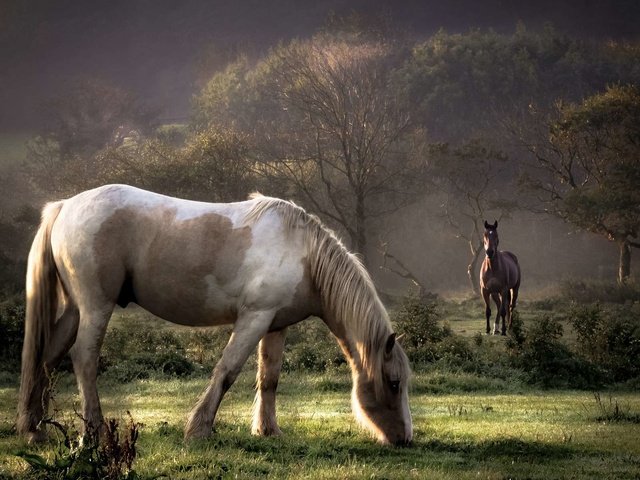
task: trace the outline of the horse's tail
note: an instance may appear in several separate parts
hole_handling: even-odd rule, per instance
[[[43,397],[45,393],[48,379],[45,369],[45,360],[53,323],[55,319],[58,303],[58,271],[54,260],[51,243],[51,230],[63,205],[61,201],[49,204],[43,209],[41,223],[33,242],[28,259],[26,290],[26,309],[25,332],[22,356],[21,377],[18,408],[17,430],[21,434],[35,433],[39,422],[42,418],[46,401]]]

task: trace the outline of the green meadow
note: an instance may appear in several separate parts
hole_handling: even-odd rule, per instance
[[[252,400],[252,372],[245,372],[224,400],[213,436],[209,439],[185,444],[181,435],[186,415],[206,382],[205,378],[184,380],[145,380],[123,385],[102,385],[102,398],[106,417],[123,417],[128,410],[141,425],[135,469],[139,475],[181,479],[219,478],[444,478],[448,479],[505,478],[572,478],[631,479],[640,476],[640,446],[637,420],[608,421],[601,418],[602,410],[591,392],[565,391],[540,392],[532,391],[511,392],[483,391],[434,394],[429,392],[430,376],[417,374],[413,380],[412,408],[415,440],[409,448],[379,447],[357,427],[350,413],[348,372],[336,372],[330,375],[286,374],[282,378],[278,408],[283,437],[260,438],[249,435]],[[27,463],[13,454],[27,446],[11,432],[17,390],[15,385],[0,388],[0,473],[8,479],[27,471]],[[63,377],[55,403],[63,416],[71,417],[78,400],[71,377]],[[616,402],[629,412],[640,412],[640,395],[635,392],[602,393],[605,404]],[[31,450],[45,456],[53,456],[54,442]]]
[[[473,391],[456,391],[456,385],[477,384],[477,379],[417,372],[412,381],[411,407],[414,421],[414,443],[406,448],[377,446],[356,424],[350,412],[348,371],[338,371],[322,374],[291,373],[283,375],[279,390],[278,414],[283,436],[278,438],[251,437],[249,431],[252,403],[253,371],[246,371],[224,399],[213,437],[185,444],[181,435],[186,415],[206,383],[206,378],[141,380],[125,384],[100,384],[104,411],[107,417],[124,418],[127,411],[141,424],[137,458],[134,468],[139,476],[183,479],[218,478],[441,478],[445,479],[560,478],[632,479],[640,476],[640,452],[639,431],[640,393],[623,391],[601,392],[599,403],[590,391],[536,391],[529,389],[490,388]],[[27,463],[14,454],[26,448],[51,460],[56,450],[55,439],[42,446],[29,447],[12,432],[18,385],[9,383],[0,388],[0,478],[22,478],[28,472]],[[79,401],[71,374],[60,377],[55,403],[60,419],[73,423]],[[442,384],[449,384],[454,393],[435,393]],[[620,418],[606,417],[616,409],[623,413]]]
[[[434,311],[392,309],[391,314],[398,328],[417,319],[425,325],[435,318],[428,335],[444,335],[440,343],[407,351],[412,355],[433,355],[432,360],[415,363],[409,396],[414,425],[414,442],[403,448],[379,446],[355,422],[350,409],[350,374],[345,364],[336,361],[337,347],[320,320],[309,320],[291,329],[278,394],[278,419],[284,435],[267,439],[250,435],[255,363],[253,357],[223,400],[212,437],[185,443],[182,436],[187,415],[206,385],[209,372],[228,336],[228,329],[205,329],[201,331],[173,326],[138,309],[118,310],[111,322],[103,350],[105,365],[98,384],[105,417],[118,419],[125,426],[129,414],[140,427],[132,478],[200,479],[204,478],[379,479],[431,478],[440,479],[636,479],[640,477],[640,392],[636,379],[608,383],[598,376],[594,385],[573,389],[568,365],[589,366],[577,355],[576,334],[572,328],[570,303],[565,300],[531,300],[520,305],[521,319],[527,340],[514,353],[508,345],[511,337],[485,336],[481,305],[477,299],[440,299]],[[0,479],[55,478],[50,471],[34,471],[17,453],[37,454],[51,465],[60,454],[62,437],[54,432],[46,444],[30,446],[14,432],[18,385],[17,371],[0,372]],[[79,397],[68,363],[57,376],[52,410],[55,420],[79,430]],[[544,387],[522,364],[510,364],[523,357],[537,362],[534,352],[548,368],[566,368],[549,378],[562,378],[565,386]],[[544,341],[545,331],[536,333],[536,326],[548,315],[556,316],[564,334]],[[586,310],[606,320],[612,312],[627,312],[624,326],[637,321],[638,302],[630,302],[620,310]],[[164,357],[163,371],[156,371],[149,358]],[[564,363],[554,363],[555,356],[564,352]]]

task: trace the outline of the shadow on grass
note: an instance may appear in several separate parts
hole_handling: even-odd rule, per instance
[[[285,462],[292,458],[311,458],[327,460],[345,460],[357,456],[361,461],[393,462],[421,457],[426,453],[437,455],[461,455],[472,462],[494,460],[500,462],[506,458],[541,463],[565,459],[574,456],[588,453],[568,444],[553,444],[509,438],[479,442],[463,441],[448,441],[435,439],[414,441],[410,446],[404,447],[383,446],[369,440],[363,432],[318,432],[317,435],[311,432],[286,432],[284,436],[267,438],[254,436],[245,431],[239,432],[235,426],[222,424],[217,426],[216,430],[210,438],[188,442],[188,449],[194,452],[225,449],[229,449],[268,457],[273,461],[282,458]],[[176,446],[182,446],[182,430],[172,427],[165,427],[164,434],[176,442]]]
[[[617,462],[623,473],[631,469],[637,460],[632,457],[621,459],[608,452],[585,450],[576,445],[523,440],[516,438],[505,438],[480,441],[435,438],[427,432],[417,431],[417,439],[409,447],[392,447],[378,445],[358,429],[349,430],[320,427],[316,430],[298,429],[284,423],[284,436],[267,438],[251,436],[246,425],[220,422],[211,437],[184,443],[182,425],[161,422],[143,427],[140,439],[141,459],[144,463],[145,451],[170,460],[156,464],[151,467],[155,472],[178,478],[224,477],[236,475],[252,477],[270,475],[279,476],[297,471],[331,471],[335,468],[347,468],[351,465],[372,469],[380,469],[382,477],[390,475],[394,478],[414,471],[459,473],[467,475],[480,470],[500,475],[511,475],[514,468],[536,468],[543,465],[566,472],[577,462],[595,456],[608,463]],[[138,471],[143,475],[151,472]]]

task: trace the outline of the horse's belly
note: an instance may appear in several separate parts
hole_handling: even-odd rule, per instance
[[[502,292],[504,288],[504,283],[495,278],[491,278],[486,281],[484,285],[484,288],[491,293],[502,293]]]
[[[170,277],[164,279],[148,280],[145,285],[135,286],[136,303],[150,312],[159,317],[177,324],[192,326],[209,326],[233,323],[237,317],[237,299],[221,289],[213,289],[201,278],[183,282],[173,282]]]

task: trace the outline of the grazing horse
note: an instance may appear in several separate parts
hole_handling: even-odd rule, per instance
[[[255,195],[248,201],[227,204],[196,202],[173,198],[122,185],[107,185],[46,206],[28,260],[26,320],[18,411],[18,430],[34,441],[46,436],[39,423],[46,411],[47,374],[68,351],[71,356],[82,401],[85,435],[100,427],[102,416],[96,384],[98,355],[114,305],[124,306],[133,302],[167,321],[190,326],[233,324],[233,331],[208,384],[187,419],[185,439],[210,436],[221,399],[234,382],[251,352],[259,344],[256,396],[252,433],[260,435],[281,434],[276,419],[275,396],[282,363],[286,328],[313,315],[321,317],[337,339],[352,369],[352,408],[357,419],[380,443],[407,444],[412,440],[412,421],[408,404],[409,363],[403,349],[395,339],[388,316],[364,267],[320,221],[289,201]]]
[[[486,333],[490,334],[490,318],[491,314],[490,297],[494,300],[498,310],[494,327],[494,334],[499,334],[499,321],[502,317],[502,335],[506,335],[507,326],[511,329],[511,318],[516,305],[521,278],[521,270],[516,256],[512,252],[498,250],[499,240],[497,229],[498,225],[496,220],[492,226],[485,220],[485,230],[483,239],[486,256],[481,267],[480,276],[480,286],[485,305],[486,323]]]

